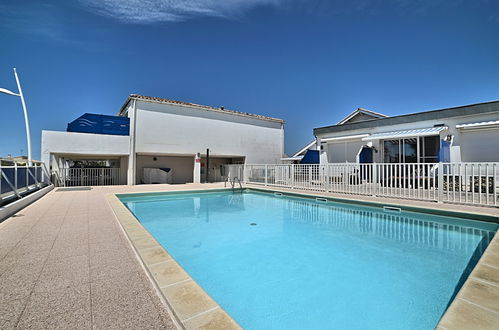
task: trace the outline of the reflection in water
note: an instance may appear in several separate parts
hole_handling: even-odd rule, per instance
[[[296,221],[311,224],[317,226],[325,226],[362,234],[373,237],[384,238],[422,247],[459,251],[466,253],[483,252],[493,237],[495,232],[489,230],[474,228],[456,224],[433,221],[440,217],[422,214],[392,213],[372,209],[345,207],[338,204],[321,204],[305,200],[291,199],[277,200],[284,204],[290,218]],[[484,239],[477,239],[481,242],[476,246],[477,236]]]

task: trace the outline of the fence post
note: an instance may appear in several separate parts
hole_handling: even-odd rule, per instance
[[[377,186],[378,177],[377,173],[378,171],[377,164],[375,163],[373,163],[369,166],[371,166],[372,174],[372,179],[371,177],[372,183],[372,191],[371,189],[372,196],[376,196],[377,194],[376,190]]]
[[[294,189],[295,173],[295,164],[291,164],[290,170],[291,182],[291,189]]]
[[[269,166],[265,165],[265,172],[264,170],[265,176],[265,186],[267,186],[268,182],[268,174],[267,176],[268,172],[268,167]]]
[[[14,186],[16,190],[18,187],[18,173],[17,164],[18,163],[14,162]]]
[[[444,163],[440,162],[438,164],[438,172],[437,170],[438,176],[438,188],[437,186],[438,192],[438,203],[442,203],[443,201],[443,196],[444,188],[443,190],[444,178],[443,164]]]

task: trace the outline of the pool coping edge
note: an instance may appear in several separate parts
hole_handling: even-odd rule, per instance
[[[149,278],[162,302],[166,305],[177,326],[184,329],[191,329],[209,326],[227,329],[241,329],[238,323],[212,298],[205,292],[202,288],[154,238],[119,199],[117,195],[129,195],[111,193],[106,195],[107,201],[134,251],[139,262]],[[177,193],[186,191],[175,191]]]

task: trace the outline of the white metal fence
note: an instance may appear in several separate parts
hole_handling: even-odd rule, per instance
[[[378,163],[368,164],[337,163],[320,165],[316,164],[306,165],[291,164],[261,165],[245,165],[244,182],[278,187],[361,195],[366,195],[467,204],[498,206],[499,172],[499,163]]]
[[[120,168],[62,168],[57,174],[58,185],[63,187],[84,186],[118,185],[121,183],[120,178]]]
[[[223,173],[224,181],[232,181],[236,178],[242,181],[243,181],[244,171],[244,165],[240,164],[227,164],[223,166],[224,168]]]
[[[31,166],[25,165],[20,165],[13,163],[13,165],[6,166],[0,164],[0,205],[5,203],[14,198],[19,198],[33,191],[44,187],[50,184],[50,177],[43,164],[37,163]]]

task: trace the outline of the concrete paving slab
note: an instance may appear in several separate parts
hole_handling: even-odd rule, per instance
[[[89,282],[89,263],[88,256],[84,255],[82,256],[71,257],[49,262],[46,263],[37,281],[35,288],[35,292],[61,290],[66,289],[70,289]]]
[[[6,330],[15,329],[15,328],[22,313],[29,295],[29,293],[25,296],[16,298],[12,297],[2,297],[0,293],[0,298],[4,303],[0,304],[0,329]]]
[[[34,292],[30,297],[27,305],[18,324],[18,328],[45,329],[91,329],[90,283],[86,283],[69,288],[57,289],[46,291]]]

